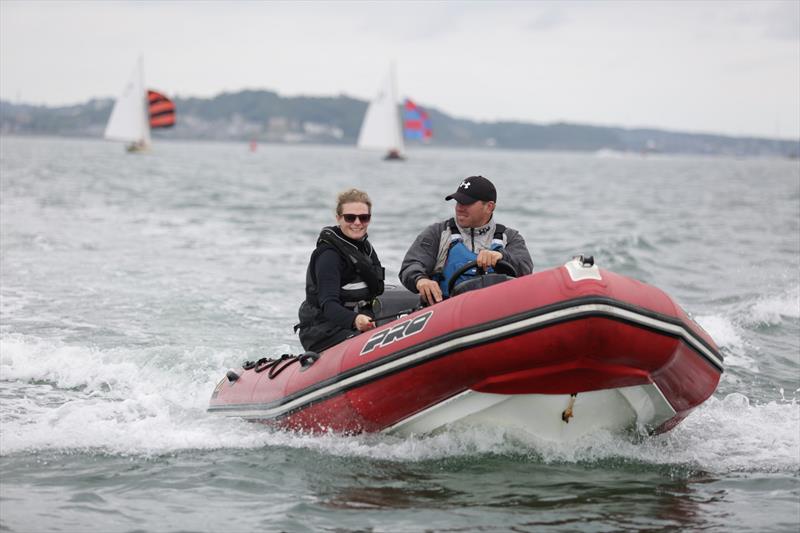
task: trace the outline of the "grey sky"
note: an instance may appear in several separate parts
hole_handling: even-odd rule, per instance
[[[51,105],[83,102],[93,97],[116,96],[128,77],[140,52],[144,56],[147,84],[176,96],[205,96],[248,88],[272,89],[283,95],[348,95],[368,99],[376,90],[392,58],[397,64],[400,94],[455,116],[481,120],[518,120],[545,123],[557,121],[800,139],[800,1],[691,1],[447,2],[127,2],[75,1],[41,2],[0,0],[0,96],[5,100]]]

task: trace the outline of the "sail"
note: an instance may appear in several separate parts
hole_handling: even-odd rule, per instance
[[[426,142],[432,138],[432,130],[430,118],[425,110],[418,106],[410,99],[406,99],[403,108],[403,129],[405,139],[414,140],[418,140]]]
[[[140,57],[130,78],[114,105],[104,135],[107,139],[123,141],[145,145],[150,144],[150,131],[146,105],[143,77],[143,62]]]
[[[392,68],[389,75],[382,85],[378,93],[369,105],[360,131],[357,146],[361,148],[395,151],[399,154],[405,150],[401,130],[399,112],[397,102],[394,75],[394,69]]]
[[[175,106],[173,102],[163,94],[153,90],[148,90],[149,116],[149,124],[151,128],[165,128],[174,126],[175,122]]]

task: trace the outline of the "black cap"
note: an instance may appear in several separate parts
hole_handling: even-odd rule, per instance
[[[493,184],[486,178],[482,176],[472,176],[462,180],[455,193],[449,195],[444,199],[448,200],[455,199],[458,203],[465,204],[471,204],[477,201],[496,201],[496,190]]]

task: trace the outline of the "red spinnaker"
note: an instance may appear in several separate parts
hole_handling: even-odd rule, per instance
[[[163,94],[152,90],[148,90],[148,94],[150,125],[151,128],[163,128],[175,126],[175,106],[173,102]]]

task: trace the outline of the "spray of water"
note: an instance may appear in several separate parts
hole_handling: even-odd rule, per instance
[[[621,459],[656,464],[680,464],[709,471],[797,471],[800,464],[800,407],[795,398],[780,398],[763,405],[752,405],[746,396],[736,393],[720,399],[713,397],[668,434],[642,439],[636,436],[601,433],[556,446],[515,428],[457,426],[437,434],[402,438],[385,435],[342,436],[334,434],[312,435],[272,430],[262,425],[213,416],[204,412],[210,393],[228,361],[243,354],[219,353],[203,348],[186,351],[164,348],[98,350],[16,335],[2,336],[0,367],[6,394],[0,450],[3,455],[43,450],[152,455],[191,449],[285,447],[309,449],[335,455],[365,457],[396,461],[413,461],[492,454],[523,454],[545,462],[576,462]],[[721,334],[715,331],[723,346],[736,345],[737,333]],[[703,324],[713,330],[714,319]]]

